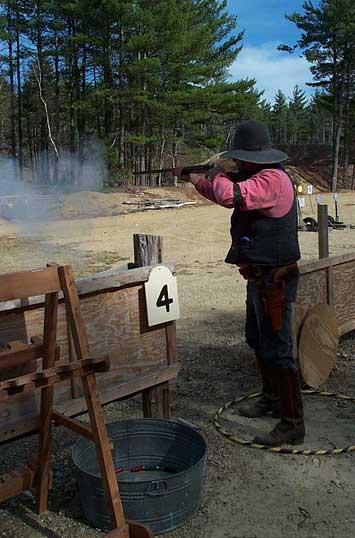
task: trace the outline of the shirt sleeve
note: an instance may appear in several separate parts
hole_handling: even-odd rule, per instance
[[[241,209],[244,210],[270,210],[277,204],[280,197],[282,184],[283,184],[281,174],[284,172],[274,169],[265,169],[250,178],[239,183],[239,187],[242,200]]]
[[[222,173],[218,173],[213,180],[200,176],[191,175],[191,180],[198,192],[208,199],[226,208],[234,208],[234,192],[233,183],[227,176]]]

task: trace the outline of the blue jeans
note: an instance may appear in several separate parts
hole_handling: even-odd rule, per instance
[[[299,367],[293,357],[293,345],[291,320],[292,304],[296,298],[299,277],[297,275],[286,284],[286,306],[282,316],[282,325],[281,330],[277,331],[273,330],[272,325],[271,316],[265,313],[263,302],[260,295],[260,287],[256,284],[252,282],[248,282],[247,287],[246,313],[245,335],[248,345],[255,351],[256,355],[270,367],[289,367],[295,370]]]

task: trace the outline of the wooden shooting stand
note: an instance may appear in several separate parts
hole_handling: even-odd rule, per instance
[[[52,421],[67,427],[89,439],[95,443],[105,492],[109,510],[112,518],[112,531],[107,535],[113,538],[147,538],[152,537],[151,531],[143,525],[125,520],[111,453],[112,447],[106,429],[95,374],[107,371],[110,367],[109,357],[92,357],[81,312],[79,299],[71,267],[67,266],[51,266],[39,270],[0,275],[0,301],[9,301],[42,295],[45,295],[44,322],[43,338],[34,336],[29,343],[17,341],[2,346],[0,353],[0,374],[4,369],[15,368],[22,369],[22,374],[0,382],[0,402],[22,392],[41,389],[40,407],[39,448],[38,457],[30,457],[28,464],[20,470],[14,470],[0,478],[0,503],[5,500],[29,489],[35,489],[38,513],[44,512],[47,508],[48,491],[51,486],[50,458],[51,452],[51,427]],[[55,385],[75,378],[81,379],[91,425],[91,429],[81,423],[53,410],[53,398]],[[57,341],[58,299],[60,290],[63,293],[77,360],[71,362],[60,361],[60,350]],[[34,373],[23,374],[23,368],[41,359],[43,366]]]

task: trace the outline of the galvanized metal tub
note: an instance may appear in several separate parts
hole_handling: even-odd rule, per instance
[[[154,419],[135,419],[108,424],[108,432],[114,446],[113,453],[114,466],[117,470],[126,469],[117,475],[120,493],[126,519],[134,520],[150,526],[155,535],[173,530],[187,521],[199,507],[206,451],[206,441],[197,431],[185,425],[173,421]],[[75,444],[72,454],[76,469],[82,508],[85,516],[92,525],[105,531],[110,530],[110,518],[107,511],[106,504],[95,447],[89,440],[82,439]],[[138,472],[129,471],[136,466],[159,467],[159,470],[145,470]]]

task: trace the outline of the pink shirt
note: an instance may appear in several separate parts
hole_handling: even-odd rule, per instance
[[[294,198],[294,189],[291,181],[288,175],[281,169],[271,169],[265,168],[248,179],[238,183],[241,193],[242,199],[242,203],[240,207],[241,211],[255,210],[259,210],[266,216],[279,218],[285,215],[290,211]],[[199,193],[208,199],[218,204],[227,208],[234,208],[234,197],[233,182],[222,171],[216,175],[214,179],[209,179],[203,176],[191,175],[191,181],[195,186]]]

